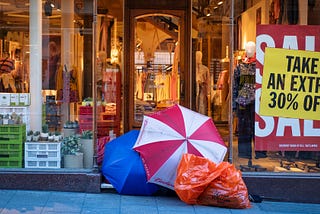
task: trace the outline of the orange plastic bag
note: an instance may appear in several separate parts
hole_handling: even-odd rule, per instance
[[[238,170],[231,164],[227,162],[223,162],[219,164],[216,164],[206,158],[201,157],[190,154],[184,154],[177,169],[177,175],[174,188],[180,199],[186,203],[191,204],[197,204],[233,208],[250,208],[250,202],[248,198],[248,192],[245,184],[241,176],[241,172]]]

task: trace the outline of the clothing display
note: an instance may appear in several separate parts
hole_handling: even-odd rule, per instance
[[[49,44],[49,58],[48,62],[49,76],[48,80],[49,82],[49,87],[48,89],[52,90],[56,90],[56,83],[57,75],[56,77],[59,68],[60,62],[60,53],[58,52],[58,48],[55,42],[51,41]]]
[[[104,72],[103,71],[102,83],[103,81],[102,90],[102,100],[103,100],[107,103],[116,103],[117,97],[117,85],[119,85],[119,76],[118,76],[120,72],[119,68],[116,66],[111,65],[107,65],[107,66]]]
[[[246,44],[245,51],[245,55],[237,65],[234,71],[233,98],[233,109],[236,113],[238,124],[237,123],[238,135],[238,157],[245,158],[249,159],[248,165],[252,165],[251,161],[252,157],[252,145],[254,138],[254,131],[255,109],[255,78],[256,66],[255,49],[256,47],[254,42],[250,41]]]
[[[170,99],[170,82],[171,76],[167,74],[165,72],[159,73],[155,76],[154,84],[155,82],[156,92],[157,101],[160,102],[163,100],[167,100]]]
[[[68,71],[64,70],[61,66],[57,73],[56,85],[57,89],[57,100],[66,102],[70,102],[70,103],[79,101],[79,91],[78,86],[79,88],[78,79],[78,72],[75,66],[74,67],[73,65],[72,70]],[[68,92],[68,96],[63,95],[67,92]],[[69,96],[69,99],[65,98]]]
[[[244,158],[252,159],[252,142],[254,138],[254,120],[255,108],[254,104],[255,96],[255,62],[246,63],[240,62],[234,71],[233,99],[233,108],[238,118],[238,156]]]
[[[0,80],[1,84],[0,90],[3,92],[11,92],[16,93],[15,80],[13,72],[11,72],[15,70],[15,61],[7,56],[7,57],[0,59]]]
[[[170,81],[171,81],[170,86],[170,98],[174,101],[178,100],[179,98],[179,70],[180,52],[180,44],[181,43],[177,42],[174,51],[174,58],[172,68],[171,76]]]
[[[135,76],[136,74],[136,84],[135,93],[136,99],[138,99],[146,101],[155,101],[159,103],[160,102],[164,100],[169,100],[171,95],[172,77],[171,73],[158,70],[148,70],[144,71],[136,71]],[[146,100],[144,95],[147,95],[145,94],[152,96],[147,99]]]
[[[210,89],[210,75],[209,68],[206,66],[202,64],[202,53],[199,51],[197,51],[196,56],[196,85],[197,83],[196,90],[196,111],[200,113],[206,115],[208,114],[208,96]]]
[[[147,75],[143,72],[136,71],[135,74],[135,79],[136,83],[135,94],[136,99],[138,99],[142,100],[143,98],[143,87],[146,76]]]
[[[9,73],[13,70],[15,69],[15,64],[14,60],[8,57],[7,57],[0,59],[0,72],[3,73]]]
[[[299,0],[280,0],[280,11],[279,18],[277,23],[280,24],[289,24],[291,25],[298,24],[299,18]]]
[[[229,71],[227,70],[223,70],[219,75],[219,77],[217,83],[217,88],[216,92],[219,96],[219,101],[217,102],[221,104],[221,118],[219,118],[223,121],[227,121],[228,119],[228,112],[229,94]]]

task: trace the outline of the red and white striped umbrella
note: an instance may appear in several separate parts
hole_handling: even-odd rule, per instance
[[[198,113],[179,105],[176,105],[150,115],[145,115],[143,121],[138,138],[133,148],[140,153],[146,172],[148,181],[174,190],[174,184],[176,176],[176,170],[183,154],[188,153],[207,158],[216,163],[222,162],[225,156],[227,149],[224,142],[221,137],[211,118],[207,116]]]

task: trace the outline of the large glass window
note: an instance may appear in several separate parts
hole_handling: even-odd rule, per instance
[[[281,58],[270,55],[266,58],[265,47],[284,49],[320,51],[316,41],[320,39],[315,32],[319,23],[314,22],[315,11],[319,11],[319,5],[308,2],[301,3],[297,1],[293,8],[288,8],[286,2],[277,3],[262,0],[248,3],[235,2],[232,6],[235,10],[229,10],[231,1],[211,1],[207,3],[200,1],[193,1],[193,7],[197,15],[197,33],[193,37],[195,42],[193,48],[196,78],[195,83],[195,110],[206,115],[211,116],[230,150],[232,155],[229,159],[242,171],[255,172],[263,171],[276,172],[319,172],[319,119],[315,116],[306,117],[311,112],[305,112],[302,108],[304,102],[297,93],[284,85],[270,89],[272,80],[279,82],[281,80],[272,75],[266,66],[266,60],[273,63]],[[299,74],[301,78],[317,78]],[[268,97],[267,93],[274,96],[269,99],[269,103],[265,101]],[[229,24],[229,16],[234,21],[234,25]],[[317,92],[315,94],[306,96],[318,97]],[[269,82],[268,88],[262,84]],[[284,72],[276,71],[288,77]],[[291,116],[284,112],[292,112]],[[303,26],[310,24],[315,26]],[[311,86],[306,83],[306,87]],[[289,37],[293,39],[289,41]]]
[[[23,167],[23,146],[26,133],[26,129],[30,128],[30,72],[29,66],[31,58],[30,54],[29,37],[29,1],[23,1],[18,2],[14,1],[0,1],[0,147],[1,145],[0,154],[1,157],[0,162],[0,168],[19,168]]]

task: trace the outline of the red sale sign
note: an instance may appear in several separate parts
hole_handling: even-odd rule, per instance
[[[290,118],[271,116],[264,116],[259,113],[261,101],[263,72],[265,61],[265,53],[266,47],[271,48],[280,48],[286,50],[290,49],[291,50],[320,51],[320,27],[318,26],[281,25],[257,25],[256,48],[256,90],[255,113],[255,150],[260,151],[320,151],[320,120],[318,119],[320,116],[320,111],[318,111],[318,116],[313,120],[302,119],[302,115],[297,114],[295,118]],[[319,70],[317,78],[320,76],[320,67],[315,69]],[[320,93],[319,94],[315,94],[315,97],[318,97]],[[302,105],[304,103],[298,103]]]

